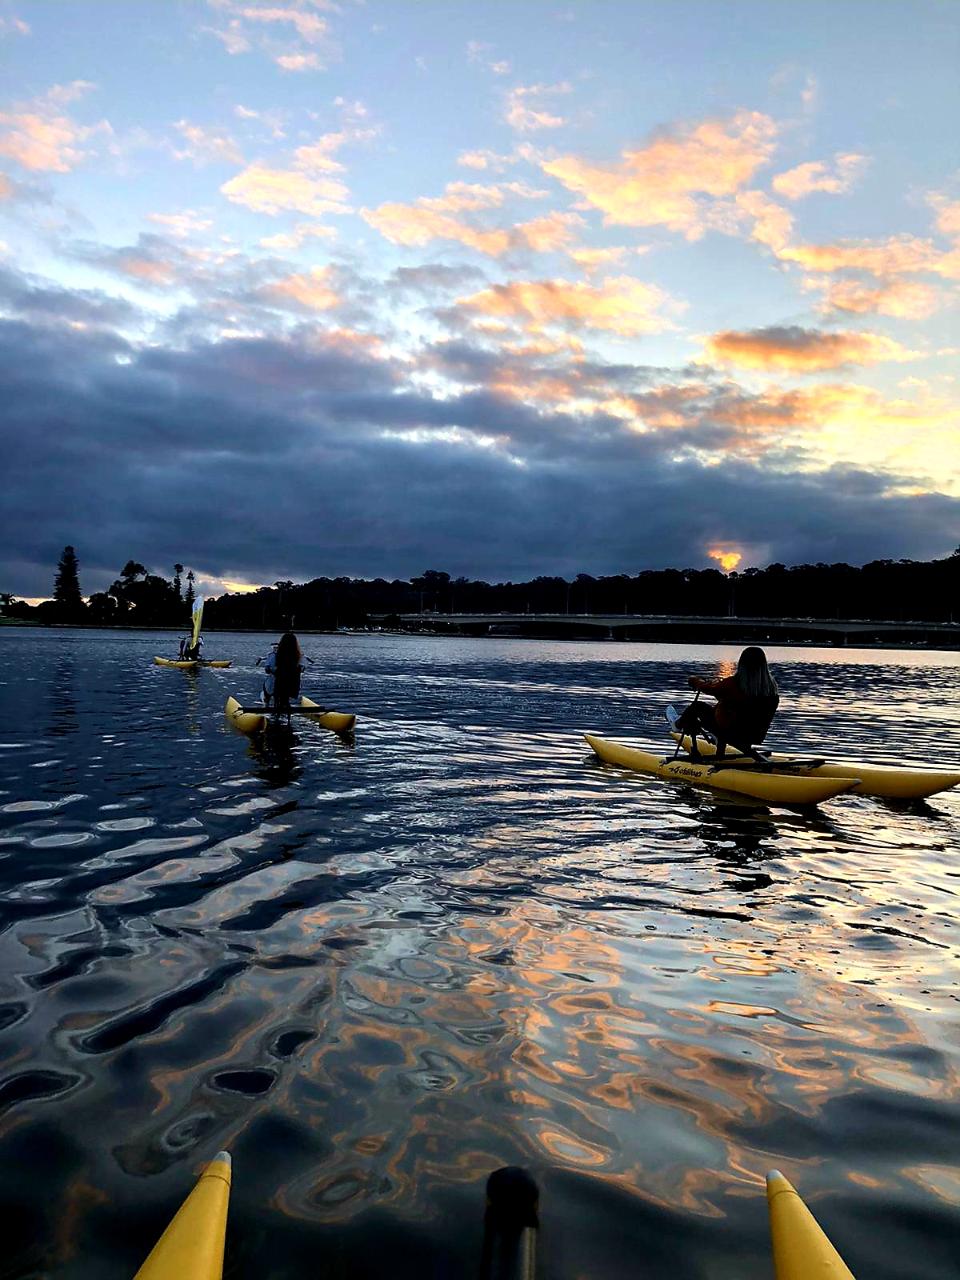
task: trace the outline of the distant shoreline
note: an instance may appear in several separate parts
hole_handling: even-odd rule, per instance
[[[679,638],[662,635],[621,637],[577,634],[497,634],[473,635],[441,629],[389,629],[369,630],[296,627],[296,634],[306,636],[333,635],[361,638],[384,636],[413,639],[428,637],[441,639],[512,640],[532,642],[555,641],[571,643],[694,645],[726,645],[734,647],[747,643],[761,643],[773,648],[824,649],[858,649],[955,653],[960,651],[960,626],[954,643],[932,643],[926,640],[853,640],[848,643],[829,639],[827,635],[813,639],[795,639],[767,636],[757,639],[713,633]],[[0,619],[0,632],[32,629],[53,632],[82,632],[184,635],[187,627],[151,626],[103,626],[87,624],[41,623],[17,619]],[[204,628],[204,635],[270,635],[279,633],[277,628]],[[894,626],[898,624],[878,622],[877,626]]]

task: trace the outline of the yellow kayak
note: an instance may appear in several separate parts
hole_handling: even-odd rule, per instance
[[[714,768],[708,763],[696,763],[682,757],[675,760],[666,760],[648,751],[619,744],[587,734],[585,739],[602,760],[670,781],[690,783],[745,795],[770,803],[794,806],[820,803],[852,789],[856,784],[856,779],[797,776],[791,772],[770,772],[744,768]]]
[[[134,1280],[221,1280],[226,1227],[231,1181],[231,1159],[229,1153],[221,1151],[207,1166],[192,1190],[137,1273]]]
[[[778,1170],[767,1174],[767,1196],[776,1280],[854,1280],[853,1276],[790,1182]]]
[[[351,733],[355,725],[356,715],[325,710],[308,697],[301,696],[298,706],[300,709],[297,714],[339,734]],[[240,703],[230,695],[225,704],[225,716],[232,726],[241,732],[250,735],[262,732],[266,729],[269,719],[268,715],[259,711],[245,712]],[[303,709],[307,709],[306,716]]]
[[[232,665],[232,660],[207,660],[203,659],[193,660],[171,660],[155,655],[154,660],[155,664],[166,667],[171,667],[183,669],[195,669],[199,667],[228,668]]]
[[[824,778],[852,778],[857,780],[851,792],[870,796],[899,799],[918,799],[925,798],[960,784],[960,770],[940,771],[924,768],[863,764],[841,761],[826,761],[814,767],[796,769],[799,774]],[[716,750],[714,744],[698,735],[698,749],[703,756],[713,756]],[[789,757],[773,752],[767,757],[773,766]],[[683,750],[690,750],[690,737],[683,737]],[[674,741],[679,741],[679,733],[671,733]]]

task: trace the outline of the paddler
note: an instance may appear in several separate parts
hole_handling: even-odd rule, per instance
[[[764,650],[751,645],[740,654],[735,675],[713,680],[698,676],[689,677],[688,684],[691,689],[716,697],[716,705],[711,705],[695,700],[675,722],[676,729],[691,736],[690,759],[701,760],[696,737],[698,731],[705,731],[717,740],[717,757],[723,756],[728,743],[740,752],[760,759],[755,747],[764,741],[779,704],[779,689],[770,672]]]
[[[300,697],[301,674],[304,669],[304,659],[297,639],[293,631],[287,631],[279,641],[273,659],[274,691],[274,703],[277,710],[285,710]]]
[[[274,642],[271,647],[271,652],[264,658],[257,658],[255,666],[263,665],[265,673],[262,685],[263,706],[270,708],[274,695],[276,653],[279,642]]]

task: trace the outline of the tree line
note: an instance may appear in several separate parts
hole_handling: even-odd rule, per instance
[[[195,574],[189,569],[184,579],[184,566],[178,563],[173,566],[172,580],[150,573],[144,565],[134,560],[127,561],[118,577],[106,591],[92,593],[85,601],[79,579],[79,561],[74,547],[67,545],[61,555],[54,579],[52,598],[33,606],[8,594],[0,593],[0,606],[5,616],[39,623],[105,626],[186,626],[189,622],[195,597]]]
[[[876,560],[859,567],[841,563],[786,566],[780,563],[726,574],[717,569],[666,569],[597,577],[582,573],[573,578],[539,576],[527,582],[488,583],[433,570],[408,580],[319,578],[300,584],[282,580],[252,592],[227,594],[206,602],[205,626],[226,629],[279,630],[289,625],[317,630],[368,626],[372,617],[398,620],[399,614],[441,615],[455,613],[646,614],[796,618],[960,622],[960,546],[949,557],[930,561]],[[195,594],[195,574],[176,563],[171,581],[149,572],[140,562],[129,560],[107,592],[95,592],[84,602],[75,548],[66,546],[57,569],[52,600],[33,606],[0,593],[0,608],[7,617],[42,623],[187,627]]]

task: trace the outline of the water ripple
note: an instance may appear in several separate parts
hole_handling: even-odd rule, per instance
[[[960,1192],[955,1132],[960,1082],[957,903],[960,794],[904,806],[848,796],[813,813],[783,812],[606,768],[585,749],[584,729],[665,746],[662,706],[682,696],[686,675],[735,658],[729,649],[356,636],[307,638],[313,695],[360,714],[355,743],[307,725],[251,743],[223,724],[226,693],[253,694],[266,637],[209,637],[235,660],[232,669],[174,673],[151,664],[169,636],[7,631],[0,638],[22,680],[1,689],[18,740],[0,744],[0,1196],[9,1208],[8,1275],[126,1276],[200,1161],[226,1146],[237,1160],[231,1230],[243,1273],[309,1274],[319,1243],[356,1275],[372,1238],[401,1278],[424,1272],[417,1240],[461,1274],[475,1270],[484,1176],[499,1163],[530,1164],[541,1179],[551,1275],[633,1275],[636,1256],[682,1277],[730,1277],[769,1271],[761,1174],[773,1164],[801,1182],[856,1272],[891,1280],[909,1255],[923,1280],[952,1278]],[[956,654],[772,650],[784,693],[777,745],[880,762],[936,761],[960,728]]]

